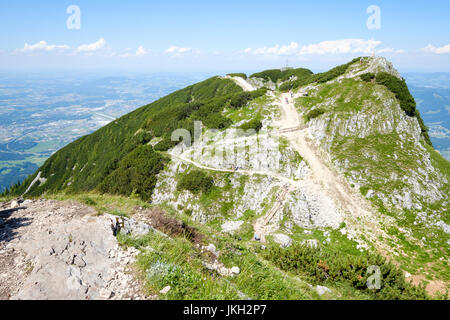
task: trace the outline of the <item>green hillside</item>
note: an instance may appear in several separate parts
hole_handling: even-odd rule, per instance
[[[168,299],[209,299],[250,297],[258,299],[426,299],[449,288],[448,263],[449,190],[450,164],[433,149],[419,112],[404,80],[386,59],[379,57],[356,59],[323,73],[314,74],[308,69],[267,70],[252,75],[232,74],[225,78],[215,77],[178,91],[112,122],[99,130],[70,144],[56,153],[33,175],[7,192],[6,196],[42,197],[77,200],[94,207],[98,212],[133,217],[136,207],[160,210],[187,230],[197,230],[199,237],[198,244],[181,231],[168,238],[151,234],[144,237],[118,236],[119,243],[143,250],[137,263],[151,292],[157,293],[168,284],[172,287]],[[206,266],[202,246],[212,244],[222,253],[216,258],[227,268],[240,267],[239,276],[226,278]],[[195,121],[202,121],[207,139],[185,148],[180,148],[170,135],[177,129],[186,129],[193,137]],[[369,266],[379,266],[384,283],[381,289],[368,289]],[[163,273],[147,273],[161,264],[171,266]],[[264,244],[254,240],[259,231],[265,234]],[[424,291],[430,283],[439,291]],[[325,286],[330,290],[320,294],[320,286]],[[299,120],[296,127],[290,120]],[[149,246],[157,250],[146,251]]]
[[[170,135],[173,130],[179,128],[186,128],[191,129],[194,120],[204,120],[204,124],[223,128],[229,124],[227,119],[222,119],[220,112],[227,102],[238,96],[243,90],[232,81],[216,77],[175,92],[149,105],[144,106],[131,113],[126,115],[91,134],[83,137],[65,147],[49,158],[39,170],[47,180],[45,185],[35,184],[27,194],[32,197],[47,192],[63,191],[73,193],[98,189],[102,191],[127,195],[134,191],[140,193],[144,199],[151,193],[153,180],[141,181],[142,174],[155,175],[163,168],[165,158],[153,150],[147,143],[157,136],[163,139],[159,148],[163,150],[171,147]],[[18,195],[22,194],[36,177],[37,173],[12,188],[10,193]]]

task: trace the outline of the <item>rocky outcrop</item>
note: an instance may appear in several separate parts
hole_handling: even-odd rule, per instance
[[[106,216],[97,216],[94,210],[74,203],[41,200],[27,201],[18,209],[10,213],[1,212],[3,223],[0,227],[0,255],[2,259],[0,266],[0,278],[14,280],[3,284],[0,293],[0,299],[64,300],[109,299],[143,299],[148,298],[140,293],[140,285],[134,276],[131,267],[138,252],[135,248],[124,249],[120,248],[111,228],[111,220]],[[12,261],[13,269],[7,261]],[[139,232],[143,227],[138,227]]]

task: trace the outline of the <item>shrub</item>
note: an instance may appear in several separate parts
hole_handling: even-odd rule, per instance
[[[166,151],[174,147],[177,143],[178,142],[173,142],[169,136],[165,136],[161,141],[154,146],[154,150],[157,151]]]
[[[371,73],[365,73],[360,76],[361,79],[366,82],[371,82],[374,78],[375,80],[375,74]]]
[[[227,74],[227,76],[234,77],[240,77],[244,79],[247,79],[247,75],[244,73],[229,73],[231,74]]]
[[[208,116],[203,120],[203,124],[207,127],[211,129],[224,129],[228,127],[232,124],[232,121],[228,118],[224,117],[222,114],[218,113],[213,113]]]
[[[150,132],[142,130],[139,130],[135,135],[136,144],[145,144],[151,141],[153,137],[153,136]]]
[[[410,93],[408,88],[404,79],[400,79],[388,73],[384,72],[379,72],[375,78],[377,83],[386,86],[390,91],[394,93],[397,99],[399,100],[401,108],[404,110],[407,115],[412,117],[416,115],[415,110],[416,112],[416,104],[414,99]]]
[[[246,131],[249,130],[255,130],[255,132],[259,132],[262,128],[263,125],[262,124],[261,120],[257,119],[253,119],[241,125],[239,128]]]
[[[260,78],[266,81],[271,81],[275,83],[280,79],[282,78],[284,74],[282,73],[284,72],[279,69],[269,69],[271,70],[267,70],[251,75],[250,77]]]
[[[364,253],[359,256],[349,254],[339,251],[332,247],[313,248],[299,244],[295,244],[284,250],[278,246],[273,246],[263,252],[263,257],[270,261],[283,270],[306,275],[314,282],[323,284],[330,283],[334,284],[338,282],[346,283],[370,296],[375,299],[427,299],[428,297],[425,291],[422,287],[416,287],[405,280],[402,272],[379,255]],[[381,288],[376,290],[372,290],[367,287],[368,278],[372,275],[367,273],[368,267],[373,265],[379,266],[381,274]]]
[[[344,74],[348,69],[351,65],[360,60],[360,58],[356,58],[349,62],[349,63],[338,66],[326,72],[315,74],[309,74],[304,71],[298,75],[297,74],[298,79],[291,82],[287,82],[280,86],[280,90],[285,91],[298,88],[298,87],[307,85],[314,82],[319,83],[324,83],[332,80]]]
[[[194,170],[189,173],[184,175],[179,181],[177,186],[177,190],[181,191],[182,190],[186,190],[191,192],[194,194],[204,193],[208,193],[214,185],[214,181],[212,177],[208,176],[205,172],[198,170]]]
[[[242,92],[244,93],[240,93],[233,96],[230,102],[230,106],[237,109],[242,107],[246,105],[251,98],[251,94],[248,92]]]
[[[325,113],[326,112],[322,109],[318,108],[311,111],[306,115],[307,122],[311,120],[312,119],[316,118]]]
[[[237,109],[246,106],[249,101],[253,100],[262,96],[265,95],[268,89],[266,88],[261,88],[259,89],[254,91],[248,92],[244,92],[236,94],[231,98],[230,103],[230,107]]]
[[[311,76],[313,74],[310,70],[303,68],[299,68],[295,69],[288,69],[283,71],[279,69],[274,69],[268,70],[251,75],[251,77],[255,77],[265,79],[263,80],[269,81],[269,80],[275,83],[276,83],[280,80],[282,81],[286,81],[287,80],[293,76],[295,76],[299,79],[303,79],[303,78]]]

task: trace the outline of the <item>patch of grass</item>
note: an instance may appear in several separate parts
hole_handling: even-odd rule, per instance
[[[158,294],[160,290],[167,286],[171,286],[171,290],[165,295],[160,295],[159,299],[178,300],[218,300],[229,299],[234,300],[238,299],[238,294],[234,288],[222,279],[216,279],[207,269],[203,267],[201,253],[195,250],[192,244],[186,240],[182,239],[169,239],[153,233],[141,238],[136,238],[120,235],[118,239],[122,245],[135,247],[144,251],[138,257],[137,263],[140,269],[145,275],[150,294]]]

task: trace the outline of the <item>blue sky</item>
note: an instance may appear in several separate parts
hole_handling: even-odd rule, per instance
[[[392,61],[398,69],[405,71],[450,71],[450,4],[447,0],[425,1],[367,1],[361,0],[331,1],[269,0],[185,1],[174,0],[158,1],[120,0],[60,1],[48,0],[32,1],[17,0],[0,2],[0,69],[92,69],[167,70],[256,70],[281,66],[288,60],[291,65],[308,67],[314,70],[323,70],[357,56],[375,54],[385,56]],[[71,4],[80,7],[80,29],[68,29],[66,22],[70,15],[66,11]],[[373,4],[380,9],[380,29],[369,29],[366,22],[371,15],[366,9]]]

